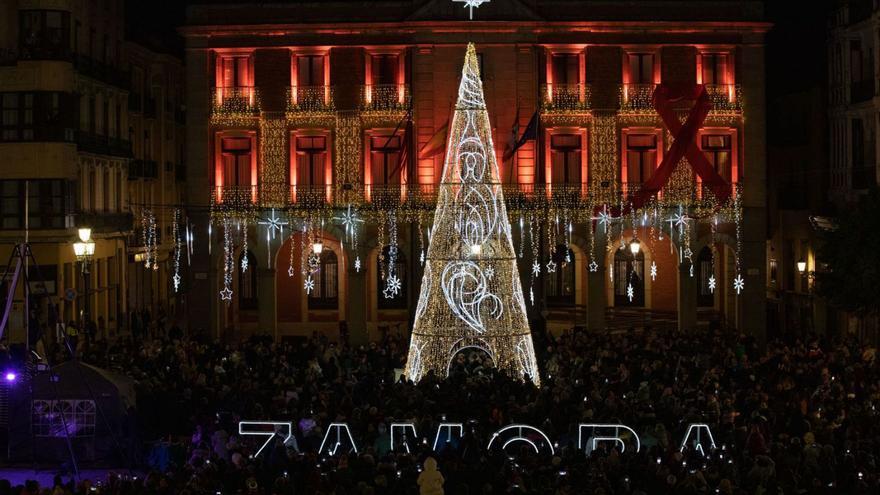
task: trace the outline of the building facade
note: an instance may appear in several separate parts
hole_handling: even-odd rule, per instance
[[[428,238],[435,191],[444,163],[445,138],[467,41],[476,42],[505,194],[511,211],[512,235],[522,256],[523,293],[534,295],[529,312],[536,327],[605,329],[611,327],[676,325],[689,330],[706,323],[741,329],[762,338],[765,328],[766,170],[763,43],[766,30],[760,2],[712,2],[712,8],[695,8],[694,2],[608,4],[532,0],[484,3],[470,14],[460,1],[382,1],[366,12],[360,2],[264,4],[258,9],[218,2],[190,6],[186,28],[187,193],[197,236],[188,275],[189,327],[233,338],[264,331],[279,338],[345,329],[353,339],[372,339],[387,331],[406,332],[419,294],[421,252]],[[742,219],[696,225],[658,221],[656,230],[644,220],[619,214],[661,166],[682,131],[667,121],[684,120],[697,105],[692,98],[672,98],[666,122],[655,97],[658,87],[664,92],[695,88],[707,106],[687,142],[732,192]],[[665,207],[686,202],[713,213],[712,194],[682,159],[661,194]],[[343,215],[350,207],[363,216],[354,240]],[[608,224],[592,217],[602,206],[620,211]],[[402,289],[386,294],[388,272],[402,279]],[[637,255],[629,248],[635,239],[642,240]]]
[[[86,306],[99,331],[113,331],[127,326],[129,304],[144,304],[138,274],[131,269],[137,247],[130,197],[140,204],[175,197],[175,165],[180,164],[182,116],[174,111],[182,97],[182,67],[180,61],[170,61],[125,41],[124,0],[12,0],[0,5],[0,99],[2,103],[0,154],[5,160],[0,172],[0,217],[0,256],[6,262],[17,243],[30,242],[37,267],[29,267],[32,282],[43,279],[49,297],[59,305],[61,320],[80,322]],[[143,115],[140,90],[157,70],[175,93],[170,112],[154,108],[152,117]],[[96,250],[85,274],[72,249],[80,227],[91,227]],[[8,335],[14,341],[24,341],[24,295],[20,286],[15,292]],[[47,299],[42,289],[32,284],[38,321],[48,323]],[[146,151],[141,130],[169,137],[153,144],[153,151]],[[133,81],[128,58],[129,51],[143,69]],[[153,291],[152,305],[159,305],[169,290]],[[160,165],[144,166],[144,156],[163,159]],[[3,280],[3,300],[7,297],[10,279]],[[158,123],[143,123],[164,116]],[[169,283],[159,278],[161,287]]]

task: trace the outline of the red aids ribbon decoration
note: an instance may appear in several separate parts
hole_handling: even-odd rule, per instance
[[[665,125],[674,136],[674,140],[662,161],[649,180],[643,184],[640,190],[631,200],[631,208],[640,208],[666,185],[677,164],[685,156],[695,172],[709,188],[720,202],[726,201],[731,194],[731,185],[715,171],[702,152],[696,145],[696,135],[713,106],[704,85],[681,85],[659,84],[653,94],[653,104]],[[680,100],[696,100],[683,126],[676,115],[673,105]]]

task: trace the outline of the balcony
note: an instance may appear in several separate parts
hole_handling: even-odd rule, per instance
[[[409,85],[404,84],[382,84],[378,85],[365,85],[361,87],[360,104],[361,111],[388,112],[392,112],[407,111],[411,106],[411,97]]]
[[[237,87],[215,88],[212,93],[212,121],[219,123],[230,120],[234,121],[243,118],[249,118],[258,116],[260,111],[260,104],[259,91],[254,87],[250,86],[248,87]]]
[[[146,179],[158,179],[158,163],[153,160],[132,160],[129,165],[128,180]]]
[[[871,78],[864,79],[860,81],[852,82],[850,85],[850,103],[858,103],[867,101],[873,98],[875,94],[873,75]]]
[[[98,233],[107,234],[119,232],[128,232],[133,230],[134,223],[133,214],[129,212],[101,213],[95,213],[77,212],[74,216],[74,225],[84,226],[88,226],[92,229],[93,233]]]
[[[127,158],[132,156],[131,141],[106,136],[84,131],[78,131],[76,135],[76,140],[79,151],[96,154],[122,157]]]
[[[590,87],[585,84],[545,84],[541,86],[542,102],[542,109],[546,112],[559,112],[563,113],[587,111],[590,109]]]
[[[287,113],[292,114],[325,113],[331,113],[335,111],[335,97],[333,87],[329,86],[292,86],[287,88]]]
[[[655,110],[653,99],[654,91],[657,85],[653,84],[621,84],[619,95],[619,104],[621,112],[651,112]],[[706,84],[705,88],[712,103],[712,112],[742,112],[742,97],[741,86],[736,84]],[[682,100],[681,109],[689,109],[692,101]]]
[[[255,186],[216,186],[212,189],[211,208],[216,213],[247,215],[260,207],[278,207],[309,214],[316,209],[343,208],[352,203],[362,212],[396,209],[403,211],[430,211],[435,208],[440,188],[438,184],[416,184],[297,186],[278,184]],[[550,209],[564,209],[591,215],[597,205],[605,204],[613,207],[628,203],[641,189],[641,184],[607,181],[598,183],[524,184],[497,184],[495,190],[503,193],[507,209],[514,212]],[[691,181],[666,187],[657,194],[663,204],[684,204],[694,208],[717,209],[718,202],[712,191],[701,184]],[[739,185],[733,184],[731,192],[734,196],[739,194]]]
[[[120,69],[104,62],[99,61],[87,56],[81,55],[76,55],[74,61],[75,69],[81,74],[91,78],[126,90],[130,84],[130,79],[129,74]]]

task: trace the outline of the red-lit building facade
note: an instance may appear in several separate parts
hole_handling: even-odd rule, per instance
[[[187,47],[187,181],[189,202],[218,212],[254,208],[262,219],[305,203],[359,208],[416,198],[428,203],[442,172],[444,154],[425,155],[452,115],[466,42],[476,42],[505,194],[586,195],[610,186],[625,192],[648,180],[674,139],[655,111],[651,97],[658,84],[705,85],[714,106],[693,140],[717,172],[741,194],[744,216],[739,242],[726,230],[694,241],[695,274],[678,263],[677,247],[661,234],[633,257],[618,238],[587,241],[583,225],[573,225],[570,243],[542,251],[543,260],[559,258],[561,269],[540,275],[531,316],[553,328],[675,324],[689,329],[710,320],[762,336],[765,328],[765,160],[763,24],[760,2],[628,2],[624,8],[615,2],[516,0],[484,3],[469,16],[462,3],[448,0],[380,1],[366,11],[363,2],[310,2],[249,7],[227,2],[190,6],[184,34]],[[419,257],[427,225],[402,222],[397,233],[401,254],[396,261],[405,284],[401,294],[391,299],[382,296],[379,260],[388,240],[370,221],[362,226],[356,250],[339,224],[327,220],[319,234],[324,247],[316,289],[306,294],[297,264],[302,241],[282,235],[268,237],[265,225],[250,225],[248,251],[236,247],[231,299],[228,303],[217,296],[224,284],[223,238],[208,232],[199,230],[189,273],[188,301],[191,329],[206,328],[213,334],[265,332],[279,337],[325,332],[334,337],[342,321],[353,338],[375,337],[383,327],[407,329],[421,277]],[[537,111],[537,135],[501,163],[514,127],[522,134]],[[740,251],[746,287],[738,297],[731,286],[734,250]],[[642,276],[634,298],[626,298],[623,274],[635,271]],[[700,180],[681,165],[675,174],[701,198]],[[207,224],[209,210],[193,208],[189,213],[194,225]],[[598,270],[589,270],[590,252],[597,253]],[[718,279],[718,290],[708,291],[708,276]],[[656,279],[646,275],[651,264],[659,266]],[[522,262],[523,281],[528,280],[529,262]],[[254,270],[240,270],[242,256]],[[520,226],[513,225],[513,239],[520,239]]]

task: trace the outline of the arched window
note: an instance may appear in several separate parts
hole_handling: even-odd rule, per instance
[[[241,254],[238,264],[238,280],[239,308],[243,310],[250,310],[257,309],[257,278],[256,276],[257,262],[256,258],[252,252],[248,251]],[[247,269],[244,271],[242,261],[247,258]]]
[[[382,250],[380,255],[377,259],[377,268],[376,272],[377,282],[377,297],[379,309],[406,309],[407,305],[407,271],[406,258],[401,249],[397,246],[394,266],[390,265],[392,251],[391,250],[392,246],[385,246]],[[397,278],[400,282],[401,286],[395,295],[388,288],[387,278],[390,274]]]
[[[628,244],[615,252],[614,261],[614,306],[624,306],[641,307],[645,305],[644,264],[644,252],[640,251],[636,256],[632,254]],[[631,284],[633,291],[633,297],[629,298],[628,288]]]
[[[549,286],[547,292],[547,300],[548,306],[569,306],[575,304],[576,299],[575,276],[576,272],[574,252],[569,248],[560,244],[556,248],[551,258],[556,265],[555,272],[546,274],[548,275]]]
[[[697,304],[701,307],[710,307],[714,306],[714,292],[709,286],[709,278],[713,275],[712,256],[711,249],[707,246],[702,249],[699,254],[697,260],[697,265],[699,285],[698,298]]]
[[[328,309],[333,310],[338,309],[339,302],[338,291],[338,261],[337,256],[334,251],[328,248],[325,243],[324,248],[319,258],[319,265],[316,272],[312,273],[312,277],[314,281],[314,287],[308,297],[308,309]]]

